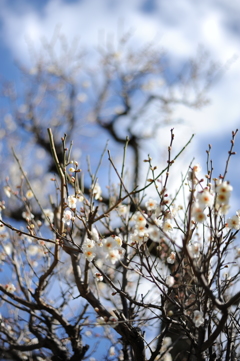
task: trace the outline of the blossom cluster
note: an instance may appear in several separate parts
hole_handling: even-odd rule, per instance
[[[82,247],[83,253],[86,259],[90,262],[98,255],[101,253],[104,254],[105,259],[109,259],[110,260],[112,264],[114,264],[122,258],[125,252],[124,248],[122,248],[122,239],[118,236],[113,235],[104,239],[100,240],[98,235],[96,229],[94,228],[91,233],[92,235],[92,239],[86,237],[82,245]]]

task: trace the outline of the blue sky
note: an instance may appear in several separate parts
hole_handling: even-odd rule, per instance
[[[213,145],[216,167],[220,171],[220,163],[225,162],[232,130],[239,126],[240,112],[239,102],[240,88],[240,5],[237,1],[219,0],[203,0],[199,1],[183,0],[70,0],[2,0],[0,18],[0,49],[1,53],[0,68],[2,77],[18,81],[15,63],[19,62],[31,66],[28,43],[33,44],[37,52],[41,47],[41,40],[44,36],[47,40],[54,32],[57,26],[61,26],[61,30],[70,41],[77,37],[82,45],[90,50],[96,48],[99,42],[99,34],[117,34],[119,22],[125,30],[134,29],[134,41],[138,44],[150,41],[157,42],[167,50],[173,66],[177,67],[190,57],[195,55],[198,47],[203,45],[210,54],[212,58],[221,64],[231,64],[214,85],[208,93],[212,103],[201,110],[195,110],[179,107],[177,116],[184,120],[184,125],[174,127],[177,138],[186,141],[192,133],[196,133],[194,144],[191,149],[192,153],[196,154],[199,161],[205,162],[205,151],[209,143]],[[240,159],[236,156],[234,160],[234,178],[239,175],[237,168]],[[169,129],[164,129],[163,133],[169,134]],[[237,143],[237,148],[240,149],[240,139]]]

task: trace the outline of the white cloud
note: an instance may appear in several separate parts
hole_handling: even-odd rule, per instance
[[[11,50],[15,58],[19,59],[23,62],[29,61],[28,49],[26,45],[26,39],[30,39],[36,48],[40,47],[42,37],[51,38],[57,25],[61,25],[61,31],[70,42],[76,37],[80,38],[81,44],[93,49],[104,36],[99,38],[99,34],[112,34],[116,39],[118,30],[118,24],[121,20],[125,29],[133,28],[134,32],[134,42],[140,44],[152,40],[157,41],[166,48],[173,60],[174,65],[196,53],[197,45],[201,44],[207,48],[214,59],[224,63],[233,56],[239,54],[238,38],[236,32],[236,18],[235,13],[240,10],[240,5],[236,2],[229,4],[228,0],[210,2],[206,0],[198,1],[180,0],[173,2],[167,1],[155,2],[156,6],[153,12],[144,13],[141,9],[143,3],[138,0],[107,1],[91,0],[71,3],[61,0],[50,0],[40,12],[27,5],[21,10],[9,7],[7,2],[2,6],[3,38]],[[239,60],[237,60],[210,91],[211,104],[202,111],[193,110],[181,107],[178,114],[181,118],[185,119],[190,131],[202,134],[207,133],[215,134],[235,127],[239,117],[239,91],[240,71]]]

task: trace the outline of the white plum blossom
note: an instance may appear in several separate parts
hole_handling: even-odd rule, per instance
[[[192,258],[199,258],[200,256],[201,246],[200,242],[196,242],[198,241],[191,243],[188,247],[189,252]]]
[[[74,209],[76,209],[76,206],[78,199],[73,195],[70,196],[69,195],[67,201],[69,208]]]
[[[5,290],[10,293],[14,293],[16,291],[16,287],[11,283],[5,285]]]
[[[148,211],[154,211],[157,207],[157,201],[152,199],[153,198],[149,198],[149,199],[145,204],[146,207]]]
[[[49,225],[49,221],[51,223],[53,223],[54,219],[54,214],[52,210],[50,209],[43,209],[43,213],[44,212],[42,217],[45,218],[45,225]]]
[[[112,249],[116,248],[116,242],[115,242],[113,237],[109,237],[105,239],[104,238],[102,242],[103,244],[103,249],[108,252]]]
[[[230,193],[218,193],[216,199],[217,203],[223,205],[228,205],[230,196]]]
[[[97,253],[93,252],[93,249],[89,248],[89,249],[87,248],[85,249],[84,249],[83,253],[86,259],[90,262],[93,262],[91,261],[95,258],[96,254]]]
[[[147,230],[144,223],[137,223],[135,226],[135,230],[141,238],[142,237],[143,237],[147,235]]]
[[[228,228],[238,230],[240,229],[240,219],[238,215],[236,215],[231,218],[227,220],[227,222]]]
[[[29,189],[26,193],[26,198],[29,199],[33,198],[33,196],[34,196],[32,191],[30,190]]]
[[[198,202],[200,206],[201,207],[205,208],[206,207],[212,207],[212,206],[214,202],[214,195],[211,193],[209,191],[206,187],[204,190],[198,193],[197,198]]]
[[[160,350],[161,352],[162,353],[166,351],[169,347],[170,345],[171,347],[172,341],[171,337],[164,337],[162,341],[162,345]]]
[[[194,165],[189,171],[188,174],[188,178],[187,178],[190,182],[192,181],[194,181],[192,182],[196,184],[197,182],[196,173],[199,173],[201,170],[201,166],[198,164]]]
[[[216,188],[216,192],[219,194],[223,193],[227,194],[231,194],[230,193],[233,189],[233,187],[226,181],[222,182],[220,181],[217,186]]]
[[[171,252],[168,258],[167,259],[167,263],[172,264],[174,264],[176,259],[176,253],[175,252]]]
[[[101,200],[101,195],[102,191],[100,185],[98,183],[94,183],[96,184],[92,185],[92,193],[95,199],[97,200]]]
[[[160,242],[159,241],[162,233],[161,230],[156,226],[153,225],[149,227],[148,230],[149,237],[154,241],[156,242]]]
[[[107,258],[109,258],[110,259],[112,264],[115,264],[119,259],[120,261],[121,256],[118,250],[119,249],[111,249],[108,253]]]
[[[86,238],[83,243],[82,246],[82,248],[83,250],[87,250],[95,248],[95,242],[92,240],[88,238]]]
[[[92,239],[96,242],[100,241],[99,240],[99,235],[97,229],[94,227],[92,227],[91,232]]]
[[[32,245],[29,245],[27,249],[27,253],[31,256],[35,256],[39,251],[39,247],[36,245],[30,244]]]
[[[141,224],[146,225],[147,221],[146,220],[146,214],[145,216],[140,212],[139,211],[135,213],[133,217],[133,219],[137,224]]]
[[[168,220],[164,222],[163,225],[163,230],[164,232],[168,232],[173,230],[173,226],[170,221],[169,222]]]
[[[194,313],[193,321],[196,327],[199,327],[204,323],[203,312],[198,310],[195,310]]]
[[[132,246],[137,244],[141,244],[146,240],[145,235],[145,234],[142,236],[140,236],[140,235],[137,231],[136,229],[133,234],[132,232],[130,235],[130,240],[129,244]]]
[[[120,205],[117,207],[117,211],[120,216],[125,216],[128,212],[128,206],[124,205]]]
[[[9,186],[5,186],[4,188],[3,186],[3,189],[7,197],[10,198],[11,196],[11,188]]]
[[[117,246],[117,247],[121,247],[122,245],[122,240],[119,236],[115,236],[117,237],[114,237],[114,240]]]
[[[166,277],[166,283],[168,287],[172,287],[174,285],[175,281],[174,277],[170,275]]]
[[[199,223],[203,223],[205,221],[206,217],[206,215],[204,213],[203,209],[197,204],[195,204],[194,208],[193,206],[192,215],[194,219],[195,217],[195,221]]]
[[[70,225],[71,219],[72,221],[74,217],[73,216],[72,212],[69,210],[65,210],[63,216],[63,218],[62,219],[65,224]]]
[[[97,281],[101,282],[99,281],[103,281],[103,277],[101,273],[97,272],[99,273],[95,273],[95,276],[97,280]]]

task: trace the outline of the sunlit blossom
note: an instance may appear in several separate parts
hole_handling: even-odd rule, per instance
[[[83,253],[86,259],[90,262],[93,262],[91,261],[95,258],[96,254],[97,253],[94,253],[92,249],[88,248],[87,248],[85,249],[84,249]]]
[[[95,273],[95,278],[96,276],[97,281],[103,281],[103,277],[101,273]]]
[[[149,236],[153,241],[158,242],[159,242],[162,232],[161,231],[157,226],[150,226],[148,229]]]
[[[30,244],[32,245],[29,245],[27,249],[27,253],[31,256],[35,256],[39,251],[39,247],[36,245]]]
[[[227,194],[231,192],[233,189],[233,187],[226,181],[222,182],[220,181],[217,186],[216,188],[216,192],[219,193],[223,193]]]
[[[193,322],[194,322],[196,327],[199,327],[204,323],[203,312],[199,311],[200,310],[195,310],[194,313]]]
[[[29,189],[26,193],[26,198],[29,199],[33,198],[33,192],[30,190]]]
[[[170,221],[169,222],[168,220],[164,222],[163,225],[163,231],[165,232],[172,231],[173,230],[173,226]]]
[[[71,211],[69,210],[65,210],[63,216],[63,218],[62,219],[65,224],[70,225],[71,220],[73,219],[73,215]]]
[[[196,204],[193,208],[192,212],[192,216],[194,217],[196,222],[201,223],[205,222],[206,216],[204,213],[203,209],[197,205]]]
[[[199,258],[201,249],[201,245],[200,243],[196,241],[196,242],[191,243],[188,247],[189,252],[192,258]]]
[[[204,189],[203,191],[199,192],[197,196],[198,202],[201,207],[212,207],[214,201],[214,197],[212,193],[210,193],[208,189]]]
[[[168,287],[172,287],[174,285],[175,281],[174,277],[170,275],[166,277],[166,283]]]
[[[107,257],[108,258],[110,259],[112,264],[114,264],[119,260],[120,260],[121,257],[119,252],[118,249],[111,249],[108,254]]]
[[[95,242],[93,240],[86,238],[83,243],[82,246],[83,250],[87,250],[95,248]]]
[[[149,198],[149,199],[145,204],[146,207],[148,211],[154,211],[157,207],[157,201],[152,199],[153,198]]]
[[[140,212],[136,212],[133,217],[133,220],[137,223],[139,224],[140,223],[145,225],[147,221],[146,220],[146,216],[145,216]]]
[[[121,216],[123,216],[127,214],[128,212],[128,206],[124,205],[119,205],[117,208],[118,214]]]
[[[174,264],[176,259],[176,253],[175,252],[171,252],[168,258],[167,259],[167,263],[172,264]]]
[[[97,200],[101,200],[101,195],[102,191],[100,185],[97,183],[93,185],[92,188],[92,193],[95,199]]]
[[[7,197],[10,198],[11,196],[11,188],[9,186],[5,186],[4,188],[3,186],[3,189]]]
[[[10,293],[14,293],[16,291],[16,287],[11,283],[5,285],[5,290]]]
[[[239,216],[236,215],[231,218],[227,220],[227,222],[228,228],[238,230],[240,229],[240,220]]]
[[[67,202],[69,207],[72,209],[76,209],[77,199],[74,195],[70,195],[72,196],[68,196]]]
[[[50,209],[43,209],[44,214],[43,215],[44,219],[45,217],[45,224],[48,225],[49,225],[49,221],[51,223],[53,223],[54,218],[54,214],[52,210]]]

